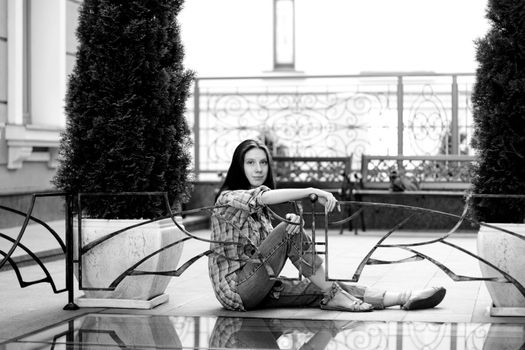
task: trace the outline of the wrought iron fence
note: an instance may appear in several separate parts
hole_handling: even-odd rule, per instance
[[[366,188],[389,188],[391,180],[392,174],[394,170],[407,179],[411,180],[420,189],[432,189],[430,188],[453,190],[464,190],[469,188],[472,176],[471,164],[475,161],[474,157],[466,155],[436,156],[380,156],[366,155],[362,157],[361,183]]]
[[[195,80],[193,94],[189,102],[188,119],[193,127],[195,170],[198,177],[208,173],[217,173],[226,170],[236,144],[247,138],[264,138],[275,156],[346,156],[353,154],[357,169],[361,154],[410,155],[472,154],[469,144],[472,131],[471,108],[470,97],[475,75],[470,73],[438,74],[414,74],[307,76],[231,77],[199,78]]]
[[[311,216],[311,238],[314,248],[302,253],[326,255],[325,267],[325,278],[330,281],[358,282],[365,266],[391,264],[425,260],[433,264],[454,281],[485,281],[503,283],[512,283],[521,294],[525,295],[525,286],[507,272],[479,256],[447,240],[456,232],[463,222],[469,222],[495,229],[524,241],[525,237],[516,232],[479,222],[468,217],[468,205],[466,205],[462,214],[458,215],[425,208],[395,204],[348,201],[339,201],[341,206],[354,206],[358,209],[341,220],[332,221],[326,213],[316,209],[316,196],[312,194],[310,211],[303,211],[302,206],[298,205],[298,214],[303,218],[303,214]],[[22,288],[39,283],[49,283],[54,293],[67,292],[68,302],[64,308],[70,310],[78,308],[74,301],[74,264],[82,261],[82,256],[95,246],[124,233],[137,225],[133,225],[105,235],[97,240],[85,245],[79,242],[76,252],[78,257],[74,257],[73,211],[74,211],[73,195],[63,192],[33,194],[29,208],[25,213],[6,206],[0,206],[0,210],[8,211],[24,217],[24,221],[16,238],[0,233],[0,240],[6,240],[11,244],[6,251],[0,250],[0,271],[7,262],[13,267],[20,285]],[[398,223],[382,236],[363,258],[351,277],[337,278],[330,277],[328,262],[329,254],[328,228],[341,226],[357,218],[366,207],[376,210],[384,208],[395,208],[407,211],[404,215],[401,211]],[[99,290],[113,290],[126,277],[134,274],[147,275],[179,276],[196,261],[211,254],[221,254],[208,250],[194,256],[173,270],[167,271],[141,271],[140,266],[143,262],[165,250],[190,239],[200,240],[209,243],[215,243],[238,246],[239,242],[215,241],[196,236],[186,230],[175,221],[175,215],[212,211],[215,207],[205,207],[176,213],[169,207],[167,193],[151,193],[125,193],[121,195],[162,195],[166,204],[169,215],[162,218],[171,218],[174,224],[184,234],[183,238],[167,245],[144,257],[137,263],[123,271],[107,288],[95,288]],[[46,265],[30,250],[21,243],[30,221],[38,223],[59,243],[64,257],[66,275],[65,288],[61,289],[56,288],[55,280],[48,271]],[[457,219],[455,225],[447,232],[434,239],[428,239],[420,242],[388,244],[384,241],[409,221],[424,214]],[[431,245],[437,243],[446,245],[491,267],[500,276],[490,277],[465,276],[458,274],[430,255],[419,251],[418,247]],[[65,240],[61,239],[46,223],[32,215],[37,197],[61,196],[65,198]],[[19,248],[24,249],[47,276],[41,280],[26,281],[15,260],[12,259],[13,252]],[[377,248],[401,249],[410,252],[411,256],[401,259],[390,260],[376,257]],[[479,194],[472,194],[472,196],[508,199],[524,199],[525,195]],[[323,216],[324,239],[316,235],[316,218],[319,214]],[[274,212],[268,207],[269,211],[278,221],[292,223]],[[82,278],[79,273],[79,290],[87,290],[82,287]],[[78,216],[80,230],[81,215]],[[227,224],[236,224],[227,220]],[[267,262],[262,260],[262,265]]]

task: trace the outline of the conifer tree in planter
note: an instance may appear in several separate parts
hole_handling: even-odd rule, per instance
[[[472,194],[525,194],[525,21],[525,8],[522,0],[490,0],[487,9],[487,17],[492,25],[486,36],[477,42],[477,59],[479,63],[472,97],[474,124],[474,134],[472,145],[477,151],[478,159],[473,169],[474,174],[472,185]],[[489,232],[489,228],[482,226],[478,238],[478,250],[480,255],[525,284],[525,270],[522,257],[525,246],[522,240],[497,230]],[[523,200],[479,197],[470,197],[469,204],[475,217],[482,222],[503,224],[504,228],[525,235],[525,229],[516,224],[524,224],[525,204]],[[486,283],[496,307],[525,307],[525,298],[514,286],[491,283]],[[499,275],[482,263],[482,272],[491,276]],[[515,261],[511,261],[513,252],[517,254]]]
[[[66,99],[67,125],[61,141],[60,165],[53,182],[58,188],[72,193],[167,192],[171,205],[178,207],[188,196],[190,131],[184,117],[185,105],[194,73],[183,68],[183,48],[176,19],[184,0],[84,0],[81,6],[77,34],[79,41],[76,65],[70,77]],[[150,219],[166,213],[166,206],[161,197],[88,197],[82,204],[84,215],[98,219]],[[128,234],[120,235],[125,242],[134,241]],[[99,292],[105,297],[111,297],[108,292]],[[121,225],[131,226],[132,220]]]

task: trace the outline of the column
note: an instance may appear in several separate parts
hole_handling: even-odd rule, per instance
[[[25,1],[17,0],[7,0],[7,7],[7,78],[7,120],[8,124],[23,124],[23,109],[24,59],[24,37],[25,33],[24,22],[24,7]]]
[[[30,0],[30,78],[31,90],[31,124],[41,126],[51,126],[62,129],[65,125],[64,103],[66,88],[66,0]]]

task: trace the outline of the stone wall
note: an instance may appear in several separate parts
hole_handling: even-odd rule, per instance
[[[432,213],[401,208],[387,207],[378,205],[364,207],[363,216],[366,228],[369,229],[390,229],[407,217],[413,213],[419,213],[402,226],[401,229],[412,230],[449,230],[458,222],[458,218],[453,217],[438,213]],[[362,202],[394,204],[429,209],[436,211],[448,213],[460,216],[464,210],[465,200],[462,192],[430,192],[426,194],[422,191],[416,194],[408,192],[393,193],[388,191],[378,191],[373,194],[366,194],[362,195]],[[478,227],[470,223],[464,223],[460,226],[460,230],[473,231],[477,231]],[[360,225],[360,221],[356,222]]]

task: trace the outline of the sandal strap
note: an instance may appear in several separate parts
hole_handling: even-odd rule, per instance
[[[323,294],[325,295],[323,299],[321,300],[321,304],[325,305],[331,301],[337,293],[341,292],[342,290],[342,288],[335,282],[334,282],[328,291],[327,291]]]

